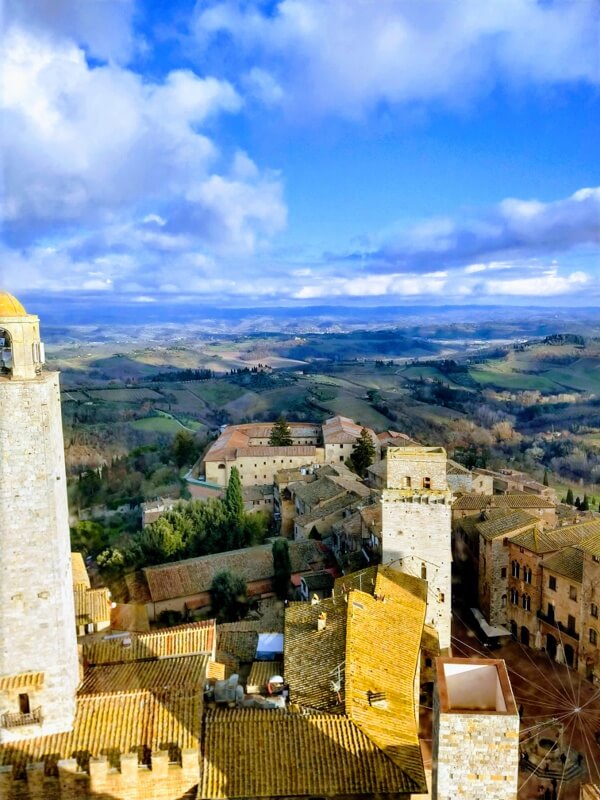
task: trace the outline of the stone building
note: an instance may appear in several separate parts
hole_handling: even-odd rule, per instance
[[[437,677],[434,699],[432,774],[432,800],[516,800],[518,788],[519,734],[519,717],[505,664],[502,660],[437,658]]]
[[[446,451],[440,447],[405,447],[387,449],[387,487],[382,494],[382,560],[384,564],[394,564],[405,572],[427,580],[428,586],[427,622],[438,630],[441,650],[449,648],[451,639],[451,495],[447,483]]]
[[[14,743],[37,736],[63,732],[71,727],[75,713],[75,692],[79,681],[64,454],[58,373],[43,371],[44,349],[40,338],[38,317],[27,313],[21,304],[8,293],[0,293],[0,502],[0,743]]]
[[[578,547],[567,547],[542,561],[542,600],[541,609],[538,613],[543,646],[550,657],[576,668],[578,663],[579,642],[581,635],[581,610],[583,571],[583,551]]]
[[[581,601],[581,634],[579,656],[579,671],[596,684],[600,686],[600,621],[599,617],[600,597],[600,521],[595,521],[599,531],[584,540],[580,546],[583,553],[583,571]]]

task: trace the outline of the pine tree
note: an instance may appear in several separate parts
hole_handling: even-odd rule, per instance
[[[269,446],[280,447],[293,445],[290,427],[285,416],[281,415],[274,424],[271,430],[271,434],[269,440]]]
[[[571,488],[568,488],[565,500],[566,504],[571,505],[575,504],[574,503],[574,499],[573,492]]]
[[[373,463],[376,452],[372,438],[368,430],[363,427],[361,433],[354,446],[350,458],[353,465],[357,473],[362,477],[366,476],[367,468]]]
[[[588,511],[590,506],[589,505],[587,494],[584,494],[583,500],[582,501],[580,505],[580,510],[583,511]]]
[[[549,480],[548,471],[546,468],[544,471],[543,481],[543,485],[545,486],[549,486]]]
[[[580,509],[581,505],[581,501],[578,495],[575,499],[574,504],[574,506],[578,509]]]
[[[227,570],[223,570],[214,576],[210,589],[212,611],[219,619],[225,621],[236,621],[244,617],[247,611],[247,586],[243,578]]]

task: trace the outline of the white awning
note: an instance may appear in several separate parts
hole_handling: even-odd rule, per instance
[[[493,626],[488,623],[482,613],[477,608],[471,608],[471,611],[479,624],[484,634],[489,637],[494,637],[509,636],[511,635],[509,630],[502,626]]]
[[[259,633],[258,640],[257,653],[283,653],[284,649],[284,637],[282,633]]]

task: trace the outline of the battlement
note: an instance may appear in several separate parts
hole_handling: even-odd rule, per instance
[[[412,492],[446,491],[448,487],[446,473],[447,457],[445,449],[441,447],[403,447],[401,448],[389,448],[387,452],[387,488],[404,490],[408,493]]]
[[[142,796],[147,800],[171,800],[175,797],[193,796],[198,781],[199,767],[199,755],[197,750],[189,749],[181,752],[178,762],[172,760],[173,754],[166,750],[155,751],[141,762],[137,753],[122,754],[115,760],[105,756],[90,759],[85,770],[76,758],[60,760],[54,764],[40,762],[31,762],[24,766],[0,766],[0,796],[5,800],[96,800],[100,797],[118,798],[122,800],[133,800]]]

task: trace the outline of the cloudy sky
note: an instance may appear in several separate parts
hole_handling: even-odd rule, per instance
[[[304,303],[594,305],[600,300],[600,5],[594,0],[308,0],[5,0],[0,68],[3,151],[1,283],[19,295],[42,292],[149,303],[165,298],[242,306]]]

